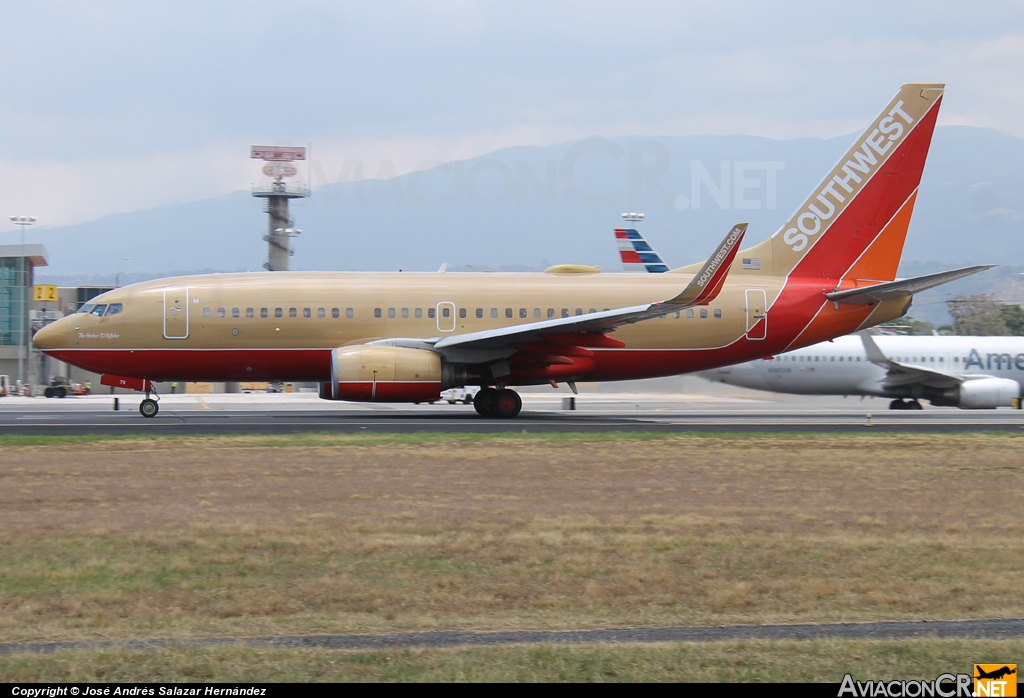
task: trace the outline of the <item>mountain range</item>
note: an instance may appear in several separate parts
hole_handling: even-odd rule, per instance
[[[339,173],[312,168],[313,196],[293,202],[292,215],[302,234],[295,239],[294,270],[434,270],[446,262],[451,270],[538,270],[555,263],[595,264],[613,272],[621,269],[611,232],[626,211],[646,213],[640,229],[672,268],[704,259],[734,222],[749,221],[748,244],[771,236],[856,138],[779,140],[743,135],[588,138],[545,147],[523,146],[504,149],[463,161],[440,163],[397,177],[388,163],[346,162]],[[221,197],[114,215],[82,224],[32,231],[33,241],[46,245],[51,266],[38,275],[40,282],[108,284],[119,270],[122,284],[181,272],[259,270],[266,256],[266,220],[261,201],[242,190]],[[1024,266],[1024,141],[992,129],[946,126],[937,128],[905,248],[901,271],[991,263]]]

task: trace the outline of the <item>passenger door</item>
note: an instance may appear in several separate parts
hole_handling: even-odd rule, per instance
[[[163,324],[163,338],[168,339],[179,340],[189,338],[189,314],[188,291],[187,287],[167,287],[163,292],[164,317]]]
[[[440,332],[451,332],[455,330],[456,326],[456,320],[455,313],[456,307],[454,303],[450,302],[439,302],[436,307],[436,313],[437,327]]]

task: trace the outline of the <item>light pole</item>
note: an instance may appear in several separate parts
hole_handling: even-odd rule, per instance
[[[13,215],[9,217],[10,221],[21,228],[20,249],[22,300],[22,309],[20,324],[21,333],[19,341],[19,354],[18,359],[19,383],[23,390],[25,384],[24,365],[24,359],[23,354],[27,353],[28,327],[28,288],[27,261],[25,257],[24,239],[26,227],[34,224],[37,219],[33,216]]]
[[[119,280],[119,268],[120,264],[118,264],[118,268],[115,273],[115,287],[120,287]],[[132,258],[124,258],[125,263],[126,262],[132,262]]]

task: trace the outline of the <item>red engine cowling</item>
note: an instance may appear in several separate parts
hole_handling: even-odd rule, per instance
[[[440,398],[446,366],[439,354],[426,350],[374,345],[362,345],[335,349],[332,353],[332,383],[321,385],[320,396],[325,399],[356,401],[394,402],[429,402]]]

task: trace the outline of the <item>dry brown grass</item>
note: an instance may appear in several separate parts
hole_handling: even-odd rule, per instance
[[[798,436],[733,438],[503,439],[381,444],[321,437],[297,437],[293,442],[242,438],[123,441],[4,447],[0,476],[0,640],[362,632],[426,629],[572,628],[576,627],[1024,616],[1024,587],[1018,583],[1024,559],[1021,439],[1010,435],[949,436]]]
[[[558,646],[519,646],[474,648],[349,651],[255,647],[213,647],[138,651],[120,650],[92,650],[0,656],[0,678],[8,683],[41,682],[295,682],[438,681],[601,682],[824,682],[838,684],[847,671],[859,681],[892,679],[933,680],[942,673],[972,673],[974,660],[1013,661],[1024,653],[1024,640],[915,639],[896,641],[841,640],[790,641],[733,641],[729,642]]]

